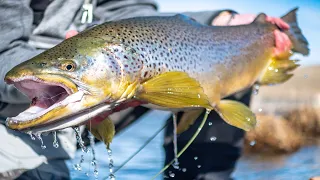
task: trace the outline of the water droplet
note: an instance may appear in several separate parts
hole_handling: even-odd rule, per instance
[[[253,91],[254,95],[258,95],[260,87],[259,85],[255,84],[253,87]]]
[[[261,112],[262,112],[262,108],[259,108],[258,111]]]
[[[92,133],[89,132],[90,148],[91,148],[92,156],[91,165],[94,166],[94,172],[95,172],[97,173],[96,177],[98,175],[97,165],[97,161],[95,157],[95,152],[94,148],[95,144],[94,137],[92,134]]]
[[[88,177],[89,177],[89,173],[87,172],[84,174]]]
[[[110,180],[115,180],[117,178],[112,174],[110,174],[109,177]]]
[[[308,78],[308,75],[306,74],[305,73],[304,78]]]
[[[198,168],[201,168],[201,165],[197,165]]]
[[[275,72],[278,72],[278,69],[275,69]]]
[[[91,162],[92,167],[93,166],[96,166],[97,164],[95,159],[94,158]]]
[[[185,172],[188,170],[186,168],[182,168],[182,171]]]
[[[217,138],[214,136],[213,135],[210,139],[210,141],[215,141]]]
[[[208,125],[211,126],[212,126],[212,122],[209,122]]]
[[[54,138],[53,143],[53,147],[58,148],[59,146],[59,144],[57,140],[57,134],[55,130],[53,133],[52,131],[53,135],[53,140]]]
[[[33,140],[35,140],[35,137],[33,135],[31,131],[27,132],[28,135],[29,133],[30,138]]]
[[[249,122],[252,120],[248,117],[246,117],[246,120]]]
[[[80,171],[81,171],[81,165],[77,164],[76,164],[73,166],[75,170]]]
[[[84,155],[81,155],[80,162],[79,163],[74,165],[74,169],[78,171],[81,171],[82,169],[81,165],[84,161]]]
[[[112,156],[112,151],[109,147],[107,150],[109,156]]]
[[[171,165],[176,169],[179,169],[179,162],[175,162]]]
[[[174,176],[175,178],[175,174],[171,172],[170,174],[169,172],[169,176],[173,178]]]
[[[256,141],[251,141],[250,144],[250,146],[254,146],[256,143]]]
[[[173,136],[174,152],[174,162],[173,166],[175,169],[179,169],[179,165],[177,153],[178,153],[177,142],[177,114],[175,113],[173,113],[173,127],[174,125],[173,132]]]
[[[97,179],[99,173],[98,170],[95,169],[94,171],[94,175]]]
[[[36,136],[41,142],[41,147],[42,149],[46,149],[46,147],[43,142],[41,135],[41,133],[37,133]]]
[[[84,143],[81,136],[80,132],[79,127],[75,127],[73,128],[76,134],[76,137],[77,141],[83,152],[88,153],[89,151],[88,150],[84,145]]]
[[[84,159],[84,155],[81,155],[80,164],[83,163]]]
[[[113,173],[113,166],[114,168],[113,162],[114,164],[112,157],[112,150],[109,148],[107,148],[109,163],[109,171],[110,173],[109,178],[110,176],[115,177]]]
[[[199,158],[196,156],[195,155],[194,160],[197,160]]]

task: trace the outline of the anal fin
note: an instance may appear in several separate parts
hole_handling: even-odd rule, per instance
[[[298,60],[292,60],[285,58],[287,59],[272,59],[272,61],[265,72],[260,78],[258,83],[261,85],[279,84],[285,82],[290,79],[293,75],[294,74],[289,74],[289,72],[295,69],[301,65],[297,64]]]
[[[112,141],[113,138],[115,134],[115,127],[111,119],[107,118],[100,123],[96,125],[92,125],[88,124],[87,127],[88,130],[92,133],[94,137],[103,142],[108,146]]]
[[[183,72],[166,72],[148,80],[142,84],[138,93],[134,96],[138,99],[146,101],[152,104],[167,108],[175,108],[179,109],[188,108],[198,108],[202,107],[208,109],[213,109],[209,102],[207,97],[198,81],[190,77],[187,73]]]
[[[219,104],[217,105],[215,109],[224,121],[233,126],[237,127],[246,131],[248,131],[254,128],[256,124],[256,118],[254,113],[245,105],[239,102],[230,100],[221,100]]]

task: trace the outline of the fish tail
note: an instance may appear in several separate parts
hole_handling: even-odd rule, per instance
[[[294,74],[290,74],[290,72],[301,65],[298,64],[298,60],[294,60],[290,59],[293,53],[289,53],[279,57],[275,58],[271,58],[270,64],[260,78],[258,84],[262,85],[279,84],[285,82],[291,78]],[[292,51],[295,52],[300,53],[303,55],[308,55],[309,53],[308,42],[302,33],[302,32],[298,25],[296,11],[297,13],[298,8],[295,8],[281,18],[284,21],[289,24],[290,27],[288,31],[282,31],[287,34],[289,38],[292,43]],[[256,21],[260,22],[259,21],[258,17]],[[260,20],[264,18],[260,18]]]
[[[307,40],[303,34],[297,22],[297,17],[296,13],[298,9],[299,8],[295,8],[281,18],[283,20],[287,23],[289,24],[290,28],[289,30],[284,32],[285,33],[286,33],[291,41],[293,46],[292,51],[303,54],[303,55],[307,55],[309,54],[309,50],[308,46],[309,44]]]

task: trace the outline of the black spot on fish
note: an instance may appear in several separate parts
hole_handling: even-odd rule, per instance
[[[146,78],[148,74],[147,70],[144,74],[145,79]]]

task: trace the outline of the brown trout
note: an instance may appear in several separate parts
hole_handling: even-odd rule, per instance
[[[276,25],[266,22],[266,14],[259,14],[252,24],[236,26],[216,27],[203,25],[184,15],[178,15],[167,17],[140,17],[104,23],[89,29],[26,61],[15,67],[6,74],[5,81],[13,85],[32,100],[31,107],[15,117],[7,118],[7,125],[13,129],[36,132],[52,131],[69,127],[84,123],[104,112],[123,109],[134,104],[176,112],[181,111],[186,112],[179,125],[179,132],[184,131],[199,115],[203,109],[216,110],[226,122],[232,125],[249,131],[256,123],[255,117],[248,107],[236,101],[221,100],[225,97],[248,88],[255,84],[275,84],[284,82],[292,76],[288,72],[298,66],[295,61],[290,60],[290,55],[285,56],[281,59],[275,59],[272,52],[275,46],[274,30],[279,29]],[[292,51],[305,55],[309,54],[308,43],[298,26],[296,20],[296,8],[281,18],[292,27],[286,32],[293,44]]]

